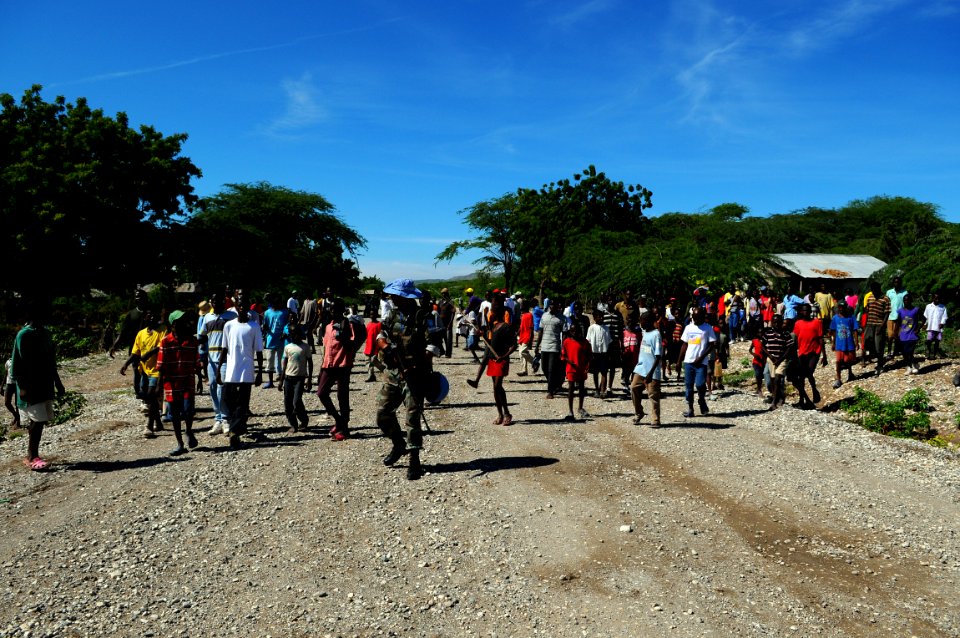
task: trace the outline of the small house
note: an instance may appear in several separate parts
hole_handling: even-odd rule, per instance
[[[772,259],[766,265],[767,273],[774,277],[790,280],[796,286],[798,291],[804,293],[818,290],[821,283],[825,283],[828,292],[842,291],[848,287],[857,290],[861,288],[872,274],[887,266],[887,263],[870,255],[861,254],[784,253],[772,255]]]

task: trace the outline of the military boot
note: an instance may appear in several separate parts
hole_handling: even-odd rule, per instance
[[[407,480],[417,480],[423,476],[424,472],[420,462],[419,454],[419,450],[411,450],[407,472]]]
[[[383,459],[383,464],[386,466],[392,466],[403,456],[407,453],[405,442],[400,438],[393,440],[393,446],[390,452]]]

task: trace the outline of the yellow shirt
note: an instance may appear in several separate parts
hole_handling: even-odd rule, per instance
[[[816,302],[820,308],[820,318],[830,318],[832,315],[832,311],[835,304],[833,297],[830,293],[823,293],[817,292],[814,297]]]
[[[144,328],[136,336],[131,354],[141,355],[157,348],[163,338],[166,334],[166,330],[159,331],[148,328]],[[139,364],[139,368],[141,372],[151,377],[159,377],[159,372],[157,366],[158,352],[154,352],[152,356],[141,360]]]

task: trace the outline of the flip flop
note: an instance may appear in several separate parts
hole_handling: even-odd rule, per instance
[[[507,414],[504,418],[501,424],[501,425],[506,426],[510,426],[513,422],[512,416],[511,414]]]
[[[31,470],[36,471],[41,471],[46,470],[49,464],[41,458],[37,457],[31,461],[29,466]]]
[[[499,425],[503,424],[504,417],[500,416],[499,416],[491,423],[494,425]]]

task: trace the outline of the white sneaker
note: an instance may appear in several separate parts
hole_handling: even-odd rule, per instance
[[[223,433],[223,425],[221,421],[216,421],[214,425],[211,428],[209,432],[210,435],[217,435]]]

